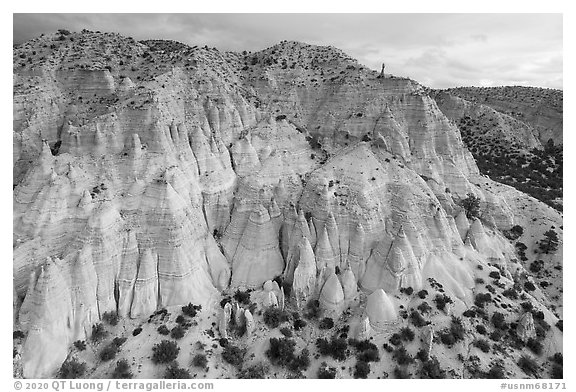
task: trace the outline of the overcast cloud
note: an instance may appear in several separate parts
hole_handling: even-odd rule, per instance
[[[221,50],[254,51],[268,47],[282,40],[295,40],[313,44],[336,46],[370,68],[379,70],[382,62],[386,63],[387,72],[400,76],[407,76],[433,88],[442,88],[467,85],[481,86],[522,85],[563,89],[563,43],[561,14],[14,14],[14,43],[20,43],[43,33],[53,32],[60,28],[76,31],[84,29],[116,32],[138,39],[171,39],[192,45],[214,46]]]

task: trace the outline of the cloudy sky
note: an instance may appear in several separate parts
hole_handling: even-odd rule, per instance
[[[312,44],[336,46],[371,68],[379,70],[381,63],[385,61],[387,71],[398,76],[407,76],[433,88],[442,88],[466,85],[482,86],[523,85],[563,89],[563,53],[562,14],[375,14],[366,14],[13,14],[13,41],[19,43],[43,33],[53,32],[60,28],[76,31],[84,29],[116,32],[139,39],[157,38],[174,40],[193,45],[210,45],[222,50],[259,50],[284,40],[297,40]]]

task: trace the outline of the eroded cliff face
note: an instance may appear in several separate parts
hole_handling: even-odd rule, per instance
[[[517,209],[512,198],[503,198],[479,172],[456,127],[439,110],[434,100],[413,80],[391,77],[381,78],[337,50],[287,42],[255,54],[222,53],[205,48],[187,48],[178,52],[160,51],[115,35],[82,33],[74,43],[53,41],[60,46],[46,53],[47,59],[14,68],[14,277],[19,328],[28,333],[22,352],[24,377],[49,377],[60,366],[72,341],[89,337],[91,326],[110,310],[124,317],[143,318],[161,307],[191,303],[210,306],[227,287],[258,288],[279,275],[293,296],[286,298],[300,308],[315,298],[326,311],[339,315],[361,290],[370,295],[367,313],[371,327],[379,330],[398,316],[391,294],[408,287],[418,290],[432,277],[465,306],[472,304],[476,264],[489,262],[514,271],[515,250],[501,233],[517,222]],[[471,193],[481,198],[481,218],[470,222],[457,202]],[[115,57],[107,70],[99,60],[118,47],[127,49],[121,65]],[[80,67],[74,54],[80,44],[94,46]],[[43,41],[39,39],[26,45],[41,48]],[[15,58],[27,48],[15,49]]]

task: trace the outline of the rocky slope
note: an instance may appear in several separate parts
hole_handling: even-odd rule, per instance
[[[337,377],[383,377],[382,368],[364,372],[370,361],[355,344],[370,338],[380,356],[401,357],[403,352],[387,353],[388,342],[400,328],[414,324],[428,343],[418,362],[404,361],[383,370],[387,375],[423,377],[437,365],[447,370],[432,372],[447,377],[463,376],[480,378],[497,359],[512,376],[546,377],[552,366],[547,358],[562,351],[562,310],[561,263],[562,215],[521,192],[482,176],[457,127],[442,113],[433,97],[415,81],[371,71],[337,49],[286,41],[257,53],[223,53],[209,47],[192,47],[168,41],[138,41],[108,33],[62,31],[27,42],[14,49],[14,298],[15,372],[25,377],[50,377],[75,360],[89,363],[85,376],[111,376],[110,352],[124,347],[119,355],[141,365],[136,377],[162,377],[161,368],[150,360],[150,349],[163,338],[156,328],[181,325],[172,337],[194,345],[209,360],[201,375],[211,377],[271,376],[276,377],[315,377],[322,368],[338,367]],[[502,331],[489,353],[469,351],[479,325]],[[558,268],[548,284],[535,287],[528,266],[537,258]],[[537,331],[546,348],[535,355],[538,369],[526,374],[520,358],[529,355],[530,339]],[[276,320],[285,325],[282,342],[301,353],[288,364],[277,360]],[[559,234],[560,248],[541,255],[536,244],[551,227]],[[517,248],[506,234],[518,224],[530,253],[518,262]],[[105,343],[96,325],[112,315],[121,317],[107,331],[128,338]],[[444,337],[453,315],[469,333],[448,343]],[[330,360],[331,336],[352,346]],[[170,316],[189,303],[201,306],[197,316]],[[516,324],[534,313],[535,320],[518,334]],[[508,324],[489,325],[496,311],[502,312]],[[422,325],[408,316],[418,309],[427,316]],[[272,363],[263,374],[253,369],[269,359]],[[187,368],[192,357],[182,352],[178,361]],[[405,346],[413,356],[420,348],[416,341]],[[464,200],[480,201],[476,209],[464,208]],[[433,310],[422,304],[427,297],[438,305]],[[89,341],[90,350],[80,351],[81,341]],[[356,350],[359,359],[346,358]]]
[[[501,87],[466,87],[454,88],[445,90],[452,95],[476,103],[486,105],[499,112],[510,116],[533,127],[536,131],[536,135],[542,144],[546,144],[550,138],[556,144],[563,144],[563,92],[560,90],[518,86],[505,86]]]

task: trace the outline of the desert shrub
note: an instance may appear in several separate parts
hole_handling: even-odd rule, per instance
[[[73,379],[82,378],[86,370],[86,364],[83,362],[79,362],[76,358],[72,358],[66,360],[61,366],[58,372],[58,378],[65,379]]]
[[[177,362],[172,362],[166,369],[164,376],[165,379],[188,379],[192,378],[190,373],[187,369],[181,368],[179,367]]]
[[[84,351],[86,348],[86,342],[84,341],[78,340],[73,343],[74,347],[80,351]]]
[[[555,325],[560,331],[563,331],[563,321],[562,319],[558,321]]]
[[[191,303],[190,303],[187,305],[182,307],[181,309],[184,315],[188,316],[192,318],[196,316],[197,312],[201,310],[202,309],[201,305],[195,305]]]
[[[513,288],[510,288],[503,291],[502,294],[503,295],[508,298],[516,300],[519,296],[517,291]]]
[[[428,294],[427,290],[423,289],[424,290],[420,290],[417,295],[421,299],[425,299]]]
[[[506,375],[504,367],[499,363],[493,363],[490,368],[486,375],[486,378],[491,379],[505,379]]]
[[[409,296],[413,294],[414,290],[412,287],[408,287],[404,288],[400,288],[400,292],[401,292]]]
[[[103,361],[108,361],[114,359],[116,355],[120,350],[121,345],[128,339],[126,338],[115,337],[109,344],[104,347],[100,353],[100,359]]]
[[[320,305],[318,300],[311,300],[306,304],[305,318],[310,319],[317,319],[319,316],[321,311],[320,309]]]
[[[399,347],[394,351],[393,355],[393,359],[395,359],[399,365],[407,365],[411,364],[415,361],[414,359],[407,351],[404,347]]]
[[[489,277],[495,279],[500,279],[501,276],[499,272],[497,271],[492,271],[489,273]]]
[[[559,239],[557,233],[552,228],[544,233],[544,239],[540,240],[538,244],[540,251],[547,254],[555,252],[558,248],[559,244]]]
[[[116,311],[109,311],[102,314],[102,320],[113,326],[116,326],[118,323],[120,318]]]
[[[464,340],[465,330],[465,329],[460,318],[456,317],[452,317],[451,320],[450,331],[454,338],[458,341]]]
[[[182,338],[185,334],[185,330],[181,325],[177,325],[171,330],[170,335],[172,338],[177,340]]]
[[[418,305],[417,309],[421,312],[425,314],[429,313],[432,309],[432,307],[425,301],[422,302],[422,303]]]
[[[248,291],[242,291],[238,289],[233,296],[233,297],[237,302],[241,304],[250,305],[251,298],[250,297],[250,292]]]
[[[362,351],[357,355],[357,359],[358,361],[367,362],[379,362],[380,360],[378,349],[374,349],[369,349]]]
[[[355,365],[354,372],[354,378],[359,379],[359,378],[363,379],[367,378],[367,377],[370,372],[370,367],[369,363],[361,361],[357,361]]]
[[[182,315],[178,315],[175,321],[176,321],[176,323],[181,325],[183,326],[187,324],[187,319]]]
[[[427,323],[423,316],[415,310],[411,310],[413,311],[410,314],[410,320],[414,326],[418,327],[419,328],[427,325]]]
[[[524,283],[524,289],[527,291],[534,291],[536,289],[535,285],[531,282],[528,281]]]
[[[207,365],[208,361],[205,354],[199,353],[195,355],[192,360],[192,366],[200,368],[205,369]]]
[[[293,334],[289,327],[284,327],[280,329],[280,331],[284,336],[289,338],[293,336]]]
[[[434,299],[434,301],[438,310],[444,310],[446,305],[453,302],[451,298],[444,294],[437,294]]]
[[[501,341],[499,340],[503,337],[503,333],[501,330],[497,329],[496,330],[495,330],[489,335],[490,339],[496,342]]]
[[[279,309],[279,308],[271,306],[266,309],[263,316],[265,324],[270,328],[276,328],[282,323],[288,320],[288,313]]]
[[[137,327],[137,328],[133,330],[132,335],[135,336],[139,335],[142,331],[142,328],[141,327]]]
[[[319,326],[320,329],[330,329],[334,327],[334,322],[332,318],[327,317],[325,318],[324,318],[320,321]]]
[[[295,341],[284,337],[285,338],[269,338],[270,344],[269,349],[265,351],[266,356],[270,359],[272,363],[282,366],[287,366],[294,357]]]
[[[502,330],[506,330],[508,328],[508,324],[506,323],[504,314],[503,314],[499,312],[495,312],[492,316],[491,321],[494,326],[495,327]]]
[[[521,305],[522,309],[526,312],[528,312],[533,310],[533,304],[530,302],[522,302]]]
[[[465,317],[473,318],[476,317],[476,312],[472,309],[468,309],[461,314]]]
[[[401,336],[404,341],[410,342],[414,340],[415,334],[413,330],[411,328],[407,327],[403,327],[400,331]]]
[[[180,349],[176,342],[171,341],[167,340],[162,340],[161,342],[153,346],[153,352],[152,361],[157,364],[158,363],[169,363],[177,359]]]
[[[561,365],[563,365],[563,354],[559,352],[556,352],[550,359],[555,363]]]
[[[238,347],[231,344],[228,344],[224,349],[222,353],[222,357],[224,361],[230,364],[239,367],[243,362],[246,351],[245,349],[241,349]]]
[[[480,293],[475,296],[475,302],[474,302],[477,307],[482,308],[484,307],[485,303],[491,302],[492,300],[491,294],[489,293]]]
[[[526,344],[526,345],[533,353],[537,355],[541,355],[543,350],[543,346],[541,342],[533,338],[529,338]]]
[[[335,379],[336,377],[336,368],[332,367],[329,367],[326,362],[322,362],[318,370],[317,374],[317,378],[320,379]]]
[[[386,343],[384,343],[383,346],[384,350],[388,352],[388,353],[392,353],[394,351],[394,347]]]
[[[402,336],[398,333],[394,333],[389,339],[389,341],[392,345],[397,346],[401,345],[402,343]]]
[[[94,342],[98,342],[105,338],[108,334],[108,331],[103,327],[105,326],[101,323],[97,323],[92,326],[92,330],[91,339]]]
[[[269,366],[261,362],[256,364],[252,365],[247,368],[242,369],[238,372],[237,377],[239,379],[264,379],[269,370]]]
[[[409,379],[411,376],[406,369],[397,367],[396,365],[393,372],[395,378],[398,379]]]
[[[487,330],[485,326],[480,324],[479,325],[475,325],[477,326],[475,327],[477,332],[482,335],[486,335],[487,334]]]
[[[553,364],[552,367],[551,374],[551,378],[554,379],[563,379],[563,366],[557,364]]]
[[[305,327],[307,324],[307,322],[305,320],[301,319],[297,318],[299,319],[295,319],[293,325],[294,325],[294,329],[298,331]]]
[[[112,379],[131,379],[133,378],[133,374],[131,371],[130,365],[126,359],[122,359],[117,362],[117,363],[115,368],[111,376]]]
[[[471,194],[467,194],[467,197],[461,200],[459,204],[464,208],[466,215],[468,219],[478,218],[480,213],[480,198],[470,193]]]
[[[13,332],[13,339],[21,339],[25,337],[25,335],[22,331],[18,330]]]
[[[535,260],[530,264],[529,269],[531,272],[536,273],[540,272],[544,266],[544,261],[542,260]]]
[[[422,366],[420,370],[420,378],[425,379],[446,379],[446,373],[441,367],[438,359],[434,357],[430,357],[427,361],[423,361]]]
[[[529,375],[533,375],[536,376],[539,368],[536,362],[531,358],[528,356],[524,355],[522,356],[521,356],[517,363],[519,367],[523,370],[525,374]]]
[[[488,341],[484,339],[476,339],[473,344],[474,344],[475,347],[479,348],[482,352],[487,353],[490,351],[490,345]]]
[[[168,335],[170,334],[170,330],[164,324],[159,327],[158,326],[157,332],[162,335]]]
[[[303,349],[301,353],[293,358],[288,365],[288,367],[291,371],[296,372],[303,371],[307,370],[310,365],[309,351],[307,349]]]
[[[340,338],[336,338],[332,337],[330,341],[325,338],[318,338],[316,341],[316,345],[321,355],[330,356],[335,359],[342,361],[346,359],[348,345],[346,339]]]

